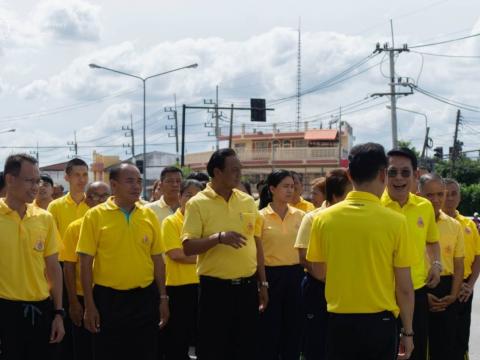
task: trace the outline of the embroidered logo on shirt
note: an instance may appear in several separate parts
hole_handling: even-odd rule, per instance
[[[425,227],[424,226],[424,222],[422,217],[419,217],[417,221],[417,226],[421,228]]]
[[[34,246],[34,249],[39,252],[44,250],[44,242],[40,239],[38,240],[37,241]]]
[[[444,250],[445,252],[445,254],[450,255],[453,253],[453,250],[451,246],[449,245],[447,246],[446,246]]]

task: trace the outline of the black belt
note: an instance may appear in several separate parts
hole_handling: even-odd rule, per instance
[[[202,275],[201,274],[200,279],[201,282],[212,283],[234,286],[238,286],[250,284],[255,283],[257,283],[257,279],[256,275],[254,275],[250,277],[239,278],[233,279],[222,279],[214,277]]]

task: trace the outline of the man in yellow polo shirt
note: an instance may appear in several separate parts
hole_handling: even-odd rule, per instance
[[[199,324],[199,358],[209,360],[242,359],[254,359],[257,353],[259,338],[258,330],[259,308],[264,308],[268,299],[261,240],[256,236],[256,224],[259,219],[259,212],[252,197],[236,189],[241,177],[241,164],[233,149],[220,149],[213,153],[207,165],[207,171],[212,180],[206,189],[196,195],[187,203],[182,238],[185,255],[198,255],[197,270],[200,277]]]
[[[67,162],[65,170],[64,178],[69,184],[69,192],[65,195],[51,202],[47,209],[53,216],[60,236],[60,246],[63,247],[63,237],[68,226],[74,221],[82,217],[88,209],[85,199],[84,189],[88,182],[88,165],[82,159],[74,158]],[[65,337],[58,349],[54,350],[55,354],[55,359],[59,360],[68,359],[74,357],[73,340],[71,332],[72,324],[68,314],[69,312],[68,305],[67,292],[64,285],[63,297],[64,295],[64,302],[67,313],[65,320],[65,328],[66,332]]]
[[[41,181],[39,186],[39,190],[35,199],[33,203],[36,206],[45,210],[47,209],[49,204],[53,201],[53,181],[48,174],[40,174]]]
[[[480,237],[475,223],[470,219],[460,214],[457,209],[461,201],[461,197],[460,186],[456,180],[448,178],[444,180],[446,187],[446,197],[443,209],[445,213],[459,222],[463,229],[465,249],[464,270],[464,277],[457,304],[456,337],[453,360],[463,360],[468,357],[470,333],[473,291],[480,272]]]
[[[73,324],[72,332],[75,354],[79,360],[87,360],[93,358],[92,349],[92,340],[91,333],[84,329],[83,324],[84,305],[83,296],[83,290],[81,286],[80,273],[80,266],[76,250],[80,234],[80,230],[83,218],[80,218],[71,223],[65,232],[63,245],[60,250],[59,258],[64,264],[64,276],[67,292],[69,304],[69,314]],[[87,186],[86,195],[86,204],[91,208],[106,201],[110,194],[110,190],[108,185],[102,182],[93,182]]]
[[[167,216],[174,214],[179,205],[179,196],[180,186],[182,182],[182,173],[179,168],[172,166],[168,166],[161,171],[160,178],[160,187],[162,191],[162,195],[160,199],[151,203],[146,204],[145,206],[153,210],[159,219],[160,225]]]
[[[6,160],[4,171],[7,188],[6,198],[0,199],[0,355],[2,359],[28,360],[49,358],[49,343],[59,343],[64,336],[62,300],[62,278],[61,269],[57,259],[57,239],[55,226],[52,216],[47,212],[31,204],[38,190],[40,178],[37,160],[28,154],[10,155]]]
[[[110,184],[113,196],[104,203],[89,210],[85,216],[81,228],[77,252],[80,257],[80,272],[84,294],[85,307],[84,324],[87,329],[94,334],[94,357],[100,359],[140,359],[151,360],[156,359],[156,345],[160,315],[160,325],[164,325],[168,318],[168,297],[165,292],[164,263],[162,258],[163,248],[161,243],[159,223],[153,211],[142,206],[138,201],[141,191],[142,178],[137,167],[128,163],[121,163],[110,170]]]
[[[444,213],[441,209],[445,201],[445,184],[442,178],[436,174],[426,174],[419,178],[419,193],[433,204],[440,235],[439,243],[441,248],[441,255],[443,268],[440,282],[436,288],[428,290],[429,306],[429,360],[451,360],[453,356],[453,349],[455,341],[456,321],[456,313],[455,304],[462,285],[464,274],[464,247],[463,230],[459,222]]]
[[[428,308],[427,289],[435,287],[440,280],[441,264],[438,228],[435,219],[433,207],[429,201],[411,192],[411,188],[416,184],[417,156],[408,148],[393,149],[387,153],[389,163],[387,173],[387,188],[381,199],[383,205],[406,216],[409,235],[415,243],[417,252],[417,261],[411,268],[412,280],[415,292],[415,305],[413,321],[414,340],[415,346],[410,360],[426,360],[427,356],[428,332],[428,319],[429,313]],[[426,252],[434,265],[430,268],[426,266]]]
[[[290,204],[294,207],[299,209],[307,213],[315,209],[315,207],[312,202],[307,201],[301,196],[304,191],[303,178],[301,174],[292,170],[292,174],[294,179],[294,193],[293,198]]]
[[[413,241],[408,238],[406,220],[404,216],[382,206],[380,202],[380,198],[385,188],[388,161],[382,146],[374,143],[367,143],[352,147],[349,157],[349,175],[353,184],[353,191],[348,194],[345,200],[324,210],[314,219],[309,246],[307,252],[307,260],[313,263],[312,268],[315,275],[317,269],[326,266],[326,290],[327,309],[330,314],[328,325],[327,360],[343,360],[360,359],[383,360],[396,358],[398,347],[397,337],[398,333],[396,317],[400,316],[403,325],[401,343],[407,359],[413,349],[412,321],[414,304],[414,295],[410,272],[410,268],[416,260],[415,246]]]

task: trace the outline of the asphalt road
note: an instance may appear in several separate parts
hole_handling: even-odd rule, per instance
[[[470,360],[480,360],[480,286],[478,284],[475,290],[473,303],[472,316],[471,332],[470,341]]]

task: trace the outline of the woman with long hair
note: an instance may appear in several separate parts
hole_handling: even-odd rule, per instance
[[[260,212],[262,223],[261,239],[263,243],[266,275],[269,286],[269,305],[261,316],[260,326],[262,337],[259,359],[266,360],[298,360],[300,353],[301,329],[301,283],[303,275],[303,269],[300,265],[298,251],[293,247],[304,212],[288,204],[292,201],[294,190],[294,180],[292,174],[285,170],[275,170],[266,178],[266,185],[262,190],[260,198]]]

